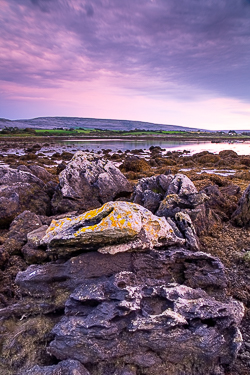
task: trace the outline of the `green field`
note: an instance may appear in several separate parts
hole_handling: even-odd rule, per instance
[[[209,139],[222,139],[226,140],[233,139],[249,139],[250,135],[250,132],[244,132],[240,135],[233,131],[227,132],[208,132],[197,130],[199,131],[187,131],[145,130],[136,129],[131,131],[119,130],[109,130],[77,128],[70,128],[66,129],[62,128],[46,129],[25,128],[11,127],[6,127],[0,131],[0,138],[9,137],[57,137],[85,137],[83,136],[92,137],[141,137],[172,137],[192,139],[204,138]]]

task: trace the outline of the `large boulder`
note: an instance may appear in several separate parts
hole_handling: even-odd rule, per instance
[[[46,190],[46,186],[43,181],[31,173],[3,166],[0,166],[0,226],[8,226],[16,216],[26,210],[34,212],[34,213],[44,215],[49,214],[50,210],[50,199]]]
[[[59,184],[52,200],[52,208],[54,213],[64,213],[69,211],[78,210],[85,211],[99,207],[106,202],[114,200],[117,198],[128,196],[132,191],[132,187],[126,178],[112,162],[100,158],[100,156],[90,153],[78,151],[74,156],[65,169],[59,174]]]
[[[41,241],[41,245],[48,245],[48,251],[64,255],[80,250],[84,251],[97,249],[100,253],[108,253],[113,254],[120,252],[150,249],[177,244],[183,244],[184,240],[177,237],[165,218],[160,218],[154,215],[148,210],[137,204],[119,201],[117,202],[108,202],[98,209],[93,210],[72,218],[66,218],[59,220],[53,220],[45,235]]]

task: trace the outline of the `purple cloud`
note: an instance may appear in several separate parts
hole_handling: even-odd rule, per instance
[[[152,95],[152,81],[155,81],[154,92],[156,96],[170,93],[180,98],[186,98],[180,90],[171,90],[172,85],[190,87],[190,95],[197,90],[198,96],[202,90],[210,95],[216,94],[248,101],[250,97],[250,76],[249,72],[250,58],[250,0],[209,0],[205,1],[191,0],[94,0],[90,1],[74,0],[2,0],[3,8],[0,18],[0,50],[1,54],[0,79],[23,85],[45,87],[60,87],[62,81],[90,81],[101,75],[112,74],[122,86]]]

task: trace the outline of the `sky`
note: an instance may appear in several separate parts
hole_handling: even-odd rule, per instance
[[[250,0],[47,0],[0,0],[0,118],[19,119],[50,116],[66,116],[132,120],[194,127],[213,130],[250,129]]]

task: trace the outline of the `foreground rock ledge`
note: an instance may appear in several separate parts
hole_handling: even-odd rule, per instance
[[[235,359],[242,340],[238,327],[244,313],[243,303],[225,298],[224,291],[226,284],[223,266],[219,260],[207,254],[200,252],[194,253],[183,248],[111,254],[101,254],[95,251],[83,253],[64,262],[61,260],[42,265],[32,265],[25,271],[19,273],[16,280],[23,294],[23,300],[10,311],[0,311],[2,316],[14,315],[18,317],[28,316],[26,324],[42,315],[52,322],[47,326],[54,328],[46,333],[47,340],[47,356],[52,355],[60,363],[42,367],[45,358],[36,357],[37,363],[27,363],[23,370],[12,374],[54,375],[61,372],[72,375],[76,373],[87,375],[156,375],[160,374],[173,375],[202,375],[225,375]],[[19,339],[15,332],[11,341]],[[55,311],[61,311],[60,316],[54,315]]]

